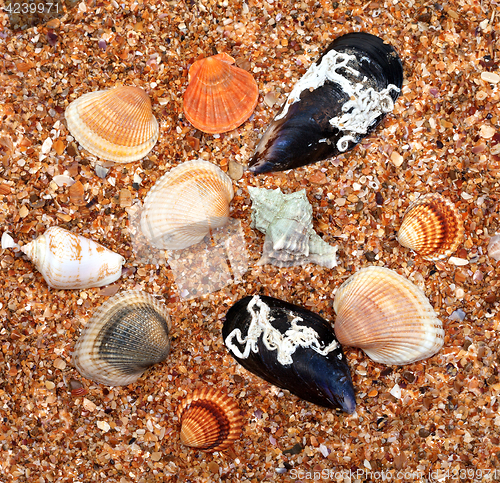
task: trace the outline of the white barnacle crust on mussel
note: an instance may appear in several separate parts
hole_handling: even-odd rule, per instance
[[[382,39],[367,33],[358,32],[348,34],[334,40],[322,55],[295,85],[288,98],[260,141],[249,164],[250,171],[257,173],[286,170],[313,163],[344,152],[351,149],[376,128],[388,112],[392,111],[401,89],[403,81],[403,68],[400,60],[392,46],[384,43]]]
[[[278,299],[262,295],[246,296],[232,306],[227,313],[223,328],[223,340],[231,355],[246,369],[276,386],[286,389],[300,398],[325,407],[339,408],[351,414],[355,408],[355,398],[349,369],[341,348],[329,323],[318,315],[300,307]]]
[[[312,207],[307,198],[305,190],[287,194],[282,193],[280,189],[270,190],[262,188],[249,187],[249,191],[252,202],[251,227],[256,228],[267,236],[265,236],[262,256],[258,263],[259,265],[270,264],[280,267],[288,267],[296,265],[303,266],[310,263],[315,263],[328,268],[334,268],[337,264],[336,257],[337,247],[329,245],[315,233],[312,222],[313,218]]]
[[[103,304],[86,324],[75,346],[73,361],[75,366],[82,376],[96,382],[111,386],[127,385],[134,382],[151,366],[165,360],[170,350],[170,319],[165,306],[148,293],[131,290],[115,295]]]

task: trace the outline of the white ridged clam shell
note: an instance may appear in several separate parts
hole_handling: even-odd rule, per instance
[[[334,327],[337,338],[341,344],[361,348],[374,361],[386,364],[407,364],[430,357],[440,350],[444,341],[444,332],[441,323],[425,295],[418,287],[394,271],[383,267],[372,266],[360,270],[348,279],[337,291],[334,301],[334,309],[337,315]]]
[[[43,276],[49,286],[56,289],[82,289],[107,285],[117,280],[120,276],[125,259],[120,255],[91,240],[59,227],[50,227],[45,233],[29,243],[20,248],[30,259]]]
[[[111,89],[92,92],[83,95],[68,105],[65,115],[69,131],[83,147],[93,154],[103,159],[120,163],[128,163],[141,159],[149,153],[156,143],[159,133],[159,126],[152,112],[151,104],[147,93],[141,88],[130,86],[119,86]]]
[[[134,382],[151,366],[164,360],[170,351],[170,319],[165,306],[148,293],[132,290],[119,293],[105,302],[94,314],[85,326],[75,346],[73,361],[78,371],[86,378],[110,386],[127,385]]]
[[[500,261],[500,235],[496,234],[490,239],[487,250],[488,252],[488,256],[492,258],[496,261]]]
[[[161,249],[183,249],[200,242],[210,231],[221,227],[227,224],[229,217],[229,204],[234,194],[231,180],[222,170],[212,163],[201,160],[193,160],[184,163],[173,169],[158,180],[151,189],[146,197],[141,218],[141,231],[155,247]]]

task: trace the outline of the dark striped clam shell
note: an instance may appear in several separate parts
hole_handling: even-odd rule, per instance
[[[111,386],[127,385],[134,382],[151,366],[165,360],[170,350],[170,319],[165,306],[148,293],[133,290],[120,293],[111,298],[99,308],[85,326],[76,344],[73,356],[73,362],[81,375],[95,382]]]
[[[240,437],[243,421],[237,402],[224,393],[214,388],[203,388],[196,391],[180,403],[177,414],[181,422],[181,442],[188,446],[211,452],[224,450]]]
[[[341,347],[336,338],[331,324],[318,315],[285,301],[261,295],[244,297],[229,309],[222,330],[224,342],[230,353],[243,367],[274,385],[288,390],[297,396],[318,405],[331,408],[338,408],[349,413],[354,412],[356,403],[350,372]]]
[[[363,138],[372,132],[392,109],[403,85],[403,66],[394,48],[372,34],[355,32],[336,38],[299,81],[261,139],[249,164],[250,171],[257,173],[288,170],[320,161],[353,149]]]

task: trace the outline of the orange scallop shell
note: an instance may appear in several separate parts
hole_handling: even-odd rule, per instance
[[[402,224],[397,235],[400,244],[415,251],[426,260],[435,261],[448,257],[454,253],[464,238],[464,228],[462,218],[456,207],[451,201],[439,194],[434,193],[423,195],[411,204],[405,213]]]
[[[196,391],[182,402],[177,410],[177,414],[181,422],[181,442],[188,446],[211,452],[224,450],[240,437],[243,423],[243,417],[236,402],[230,397],[214,388],[203,388]]]
[[[233,65],[235,59],[224,53],[196,61],[189,70],[189,84],[184,95],[184,112],[187,119],[194,127],[204,132],[213,134],[230,131],[239,126],[251,116],[257,104],[258,96],[258,88],[256,82],[250,73]]]
[[[152,112],[150,100],[146,92],[141,88],[129,86],[120,86],[111,89],[87,93],[70,103],[66,110],[65,115],[69,131],[83,147],[91,153],[101,158],[119,163],[126,163],[138,160],[146,156],[156,143],[159,133],[158,124]]]

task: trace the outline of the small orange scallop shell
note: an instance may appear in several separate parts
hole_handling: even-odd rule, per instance
[[[454,204],[440,194],[435,193],[421,196],[409,206],[404,216],[403,221],[398,233],[398,240],[401,245],[412,249],[426,260],[435,261],[448,257],[454,253],[464,238],[464,229],[462,218]]]
[[[441,323],[424,293],[414,284],[394,271],[383,267],[371,266],[360,270],[350,277],[336,292],[333,306],[337,316],[333,327],[338,340],[343,345],[361,348],[373,360],[380,363],[401,365],[410,363],[430,357],[440,350],[444,341],[444,331]]]
[[[257,104],[258,96],[258,88],[256,82],[250,73],[233,65],[235,59],[224,53],[196,61],[189,70],[189,84],[184,95],[184,112],[187,119],[194,127],[204,132],[212,134],[230,131],[239,126],[251,116]]]
[[[149,153],[156,143],[159,133],[158,124],[152,112],[150,99],[142,88],[127,86],[120,86],[111,89],[98,91],[85,94],[71,103],[67,108],[65,114],[69,131],[83,147],[91,153],[103,159],[120,163],[128,163],[141,159]]]
[[[243,419],[237,403],[230,397],[214,388],[203,388],[196,391],[182,402],[177,410],[177,414],[181,422],[181,440],[183,444],[206,451],[214,452],[226,449],[240,437],[243,423]]]

